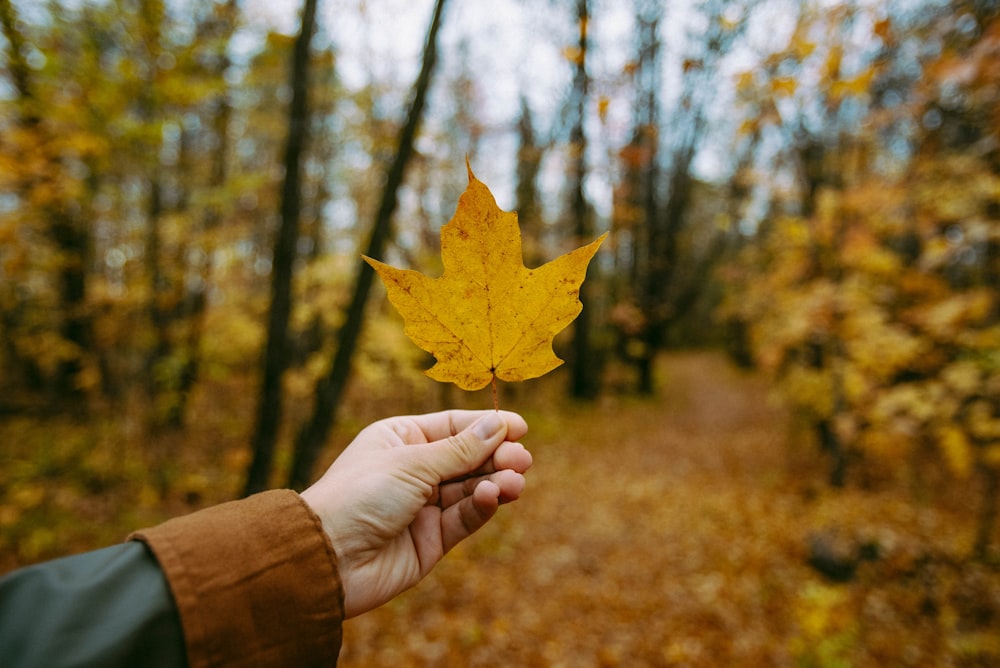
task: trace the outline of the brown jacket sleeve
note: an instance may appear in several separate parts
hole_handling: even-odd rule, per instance
[[[334,666],[342,640],[343,596],[334,551],[315,514],[293,490],[275,490],[216,506],[134,533],[130,538],[145,542],[155,555],[168,580],[181,619],[189,665],[193,668],[216,666]]]

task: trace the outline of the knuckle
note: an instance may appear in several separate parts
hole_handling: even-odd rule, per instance
[[[477,439],[466,432],[463,432],[456,435],[449,437],[448,441],[456,455],[463,462],[470,463],[476,460],[478,452],[477,444]]]

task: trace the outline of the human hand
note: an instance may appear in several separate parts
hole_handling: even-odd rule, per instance
[[[320,518],[336,552],[345,595],[345,615],[349,618],[375,608],[419,582],[451,548],[485,524],[496,512],[500,504],[516,500],[525,488],[524,474],[532,464],[531,454],[516,441],[527,432],[527,424],[519,415],[509,412],[453,410],[417,416],[387,418],[365,428],[333,463],[323,476],[300,495]]]

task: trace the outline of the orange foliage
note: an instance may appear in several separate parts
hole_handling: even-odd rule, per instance
[[[997,264],[1000,164],[996,150],[997,130],[979,112],[996,106],[999,75],[993,66],[991,38],[1000,22],[986,18],[982,37],[968,49],[951,46],[924,64],[926,78],[896,93],[902,102],[891,111],[871,108],[861,123],[846,123],[838,114],[845,94],[868,99],[890,83],[881,78],[893,65],[880,53],[851,73],[840,71],[846,61],[843,30],[826,30],[825,59],[811,64],[825,75],[814,93],[826,127],[802,135],[799,193],[783,195],[789,213],[767,222],[736,263],[727,269],[731,292],[725,312],[745,325],[758,362],[774,374],[789,405],[814,429],[824,448],[849,453],[855,463],[893,467],[900,478],[907,476],[911,456],[926,449],[937,450],[943,464],[963,483],[974,469],[993,481],[999,475],[990,455],[997,442],[989,428],[974,434],[972,405],[990,421],[1000,415],[1000,268]],[[912,153],[904,159],[886,154],[881,133],[895,132],[908,119],[913,119]],[[955,86],[962,91],[965,108],[922,128],[923,119],[956,102]],[[837,26],[844,7],[803,20],[800,31],[812,23]],[[989,486],[981,510],[981,541],[988,541],[992,528]],[[794,37],[780,57],[799,60],[804,70],[813,50],[801,51]],[[890,40],[891,24],[875,20],[872,31],[882,41]],[[758,96],[767,97],[783,85],[781,76],[762,86]],[[954,142],[975,142],[979,150],[966,150]],[[776,211],[784,203],[776,193]]]

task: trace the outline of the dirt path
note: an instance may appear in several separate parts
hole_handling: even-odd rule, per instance
[[[803,487],[787,469],[786,419],[769,401],[767,383],[732,369],[721,356],[698,353],[665,359],[662,394],[656,401],[608,400],[594,407],[544,411],[537,404],[523,410],[533,430],[526,441],[536,457],[526,497],[456,551],[419,587],[388,605],[348,624],[341,666],[655,666],[832,665],[843,658],[853,665],[928,665],[947,653],[948,629],[937,616],[923,614],[909,578],[917,559],[961,541],[960,526],[934,509],[915,510],[895,495],[854,492],[803,495]],[[806,540],[813,532],[848,526],[852,535],[876,535],[887,557],[848,586],[828,583],[807,565]],[[1000,581],[988,572],[986,591],[1000,623]]]

